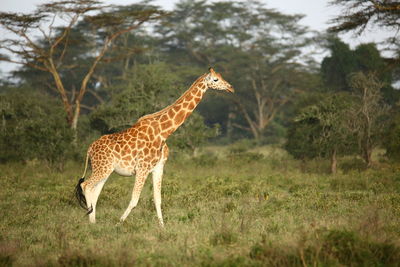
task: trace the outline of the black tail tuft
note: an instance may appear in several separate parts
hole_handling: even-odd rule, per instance
[[[86,210],[88,209],[87,206],[86,199],[83,193],[82,186],[81,188],[81,183],[84,182],[84,178],[80,178],[77,185],[76,185],[75,189],[75,193],[76,199],[77,199],[80,206]]]

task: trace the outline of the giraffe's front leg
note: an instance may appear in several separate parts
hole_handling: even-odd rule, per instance
[[[126,209],[124,213],[121,217],[120,220],[121,222],[125,221],[125,220],[131,211],[137,204],[139,200],[140,195],[147,177],[149,172],[147,171],[149,170],[141,170],[137,172],[136,177],[135,184],[132,193],[132,197],[127,209]]]
[[[164,227],[164,225],[161,207],[161,190],[163,171],[164,166],[168,156],[168,148],[166,144],[165,144],[162,150],[162,156],[160,160],[156,165],[152,172],[153,176],[153,181],[154,201],[155,205],[158,219],[161,227]]]
[[[161,205],[161,187],[162,181],[163,169],[165,161],[164,160],[160,160],[160,161],[155,167],[152,174],[153,174],[153,181],[154,201],[155,205],[158,219],[161,227],[165,226],[164,225],[162,214]]]

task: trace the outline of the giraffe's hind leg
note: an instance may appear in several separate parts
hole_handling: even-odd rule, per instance
[[[121,222],[125,221],[125,220],[133,208],[136,207],[139,200],[140,195],[147,177],[149,172],[148,170],[139,170],[136,174],[135,184],[132,193],[132,197],[130,202],[127,208],[123,214],[120,219]]]
[[[105,183],[112,171],[109,171],[105,173],[98,173],[94,172],[88,180],[84,182],[83,186],[84,193],[86,200],[87,206],[88,208],[89,220],[91,223],[95,223],[96,207],[97,202],[101,191]]]

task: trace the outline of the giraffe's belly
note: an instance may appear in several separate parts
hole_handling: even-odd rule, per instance
[[[114,171],[120,175],[125,176],[132,176],[134,173],[134,168],[132,167],[120,166],[122,165],[116,164],[114,167]]]

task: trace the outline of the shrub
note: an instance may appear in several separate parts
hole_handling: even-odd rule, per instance
[[[206,144],[208,139],[213,138],[219,135],[219,125],[214,125],[213,127],[209,127],[204,123],[204,119],[198,112],[194,112],[187,120],[170,138],[168,142],[172,147],[180,149],[182,151],[186,151],[194,154],[197,149],[202,146]]]
[[[256,162],[261,160],[264,158],[263,154],[255,152],[244,152],[240,153],[237,153],[231,154],[227,157],[233,162],[234,162],[242,164],[247,164],[252,162]]]
[[[383,136],[383,145],[386,150],[387,156],[392,159],[399,161],[400,161],[400,112],[398,111],[395,115],[391,117],[389,124],[389,125],[386,129],[385,133]]]
[[[66,117],[60,103],[47,96],[25,91],[7,93],[1,96],[0,105],[0,109],[2,121],[0,135],[0,162],[15,161],[25,161],[35,159],[43,160],[52,167],[62,168],[65,161],[72,151],[71,147],[73,139],[73,132],[67,124]]]
[[[246,152],[251,149],[255,147],[256,147],[257,144],[255,140],[246,139],[242,139],[235,142],[235,143],[230,146],[229,151],[230,154],[237,154],[241,153]]]
[[[214,167],[216,164],[218,160],[218,157],[212,153],[208,153],[195,157],[193,157],[192,160],[196,166],[207,167]]]

